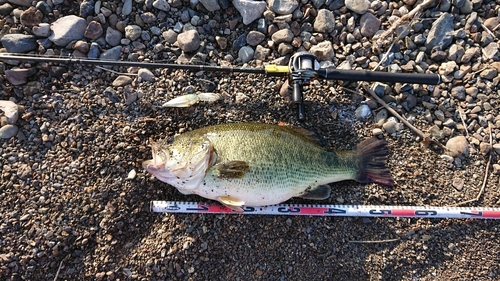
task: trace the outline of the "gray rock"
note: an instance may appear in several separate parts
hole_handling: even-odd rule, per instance
[[[366,13],[370,7],[370,1],[368,0],[345,0],[345,6],[350,10],[362,15]]]
[[[129,15],[132,11],[132,0],[125,0],[122,8],[122,15],[126,15],[125,16]]]
[[[80,12],[79,16],[85,18],[93,15],[95,8],[95,1],[93,0],[85,0],[81,2],[80,7]]]
[[[440,5],[439,10],[443,12],[446,12],[450,10],[451,5],[451,1],[449,0],[442,0],[440,3]]]
[[[114,87],[122,87],[126,85],[131,84],[133,81],[134,80],[130,77],[126,75],[120,75],[113,80],[112,85]]]
[[[6,34],[0,40],[2,44],[7,50],[7,52],[12,53],[25,53],[37,49],[38,45],[36,41],[36,37],[32,35],[16,34]]]
[[[31,2],[33,1],[29,0],[9,0],[7,1],[11,4],[18,5],[22,6],[29,7],[31,6]]]
[[[238,92],[236,93],[235,102],[238,103],[239,103],[249,100],[249,97],[243,93],[242,92]]]
[[[28,27],[32,27],[38,25],[41,21],[43,17],[43,14],[35,8],[31,7],[21,13],[20,17],[20,21],[22,25]]]
[[[473,4],[471,0],[465,0],[463,5],[460,9],[460,12],[465,15],[468,14],[470,14],[473,10]]]
[[[426,40],[426,46],[428,54],[436,47],[440,50],[444,50],[451,45],[453,38],[454,25],[453,24],[453,16],[448,13],[443,13],[433,24],[429,33]]]
[[[496,143],[495,145],[494,143],[492,147],[495,152],[499,155],[500,155],[500,143]]]
[[[326,9],[322,9],[320,10],[319,10],[313,25],[314,31],[319,32],[325,32],[329,33],[333,31],[335,27],[335,20],[334,16],[332,12]]]
[[[333,58],[335,54],[332,45],[333,44],[329,41],[324,41],[314,46],[309,50],[309,51],[316,56],[319,61],[331,61]]]
[[[345,6],[345,1],[343,0],[332,0],[330,4],[326,3],[328,6],[329,10],[333,11],[338,10],[344,6]]]
[[[254,54],[254,59],[260,60],[262,61],[266,61],[271,52],[271,50],[260,45],[257,45]]]
[[[246,44],[246,34],[241,34],[237,39],[233,41],[233,46],[232,46],[235,51],[239,50],[242,47]]]
[[[223,50],[225,50],[227,47],[227,38],[225,37],[216,36],[215,39],[217,43],[218,46]]]
[[[293,34],[291,30],[287,29],[281,29],[273,34],[271,38],[277,44],[284,42],[290,43],[291,42],[293,38]]]
[[[201,40],[199,35],[197,31],[195,30],[189,30],[178,35],[177,40],[177,42],[182,51],[186,52],[190,52],[194,51],[198,49],[201,43]]]
[[[279,56],[284,56],[293,52],[293,46],[291,44],[283,42],[284,43],[280,43],[278,47],[278,53],[281,55]]]
[[[241,59],[242,62],[245,63],[249,62],[254,56],[254,51],[251,47],[247,46],[242,46],[238,52],[238,56],[240,60]]]
[[[106,60],[119,60],[120,58],[122,48],[121,46],[117,46],[107,50],[101,54],[100,54],[99,58]]]
[[[457,136],[452,138],[447,141],[446,146],[447,149],[446,154],[452,157],[457,158],[463,159],[469,156],[469,150],[468,143],[467,139],[463,136]]]
[[[127,25],[125,28],[125,37],[133,41],[140,37],[141,36],[142,28],[137,25]]]
[[[360,29],[361,35],[362,35],[369,38],[373,37],[375,34],[379,29],[381,24],[381,20],[371,13],[366,13],[361,16],[360,23]]]
[[[74,40],[79,40],[84,37],[84,33],[87,27],[87,24],[85,19],[78,17],[74,15],[71,15],[60,18],[51,24],[51,28],[53,32],[48,38],[55,44],[59,46],[65,46],[69,43]]]
[[[460,8],[464,5],[465,1],[466,0],[452,0],[452,5],[458,8]]]
[[[11,101],[5,100],[0,100],[0,111],[2,111],[7,120],[7,124],[14,124],[17,122],[18,118],[18,108],[17,104]]]
[[[380,126],[384,124],[386,121],[388,117],[388,111],[386,109],[382,109],[375,115],[374,120],[374,122]]]
[[[31,75],[33,74],[33,70],[29,69],[25,69],[15,68],[13,69],[5,70],[5,76],[8,81],[14,86],[21,85],[27,82],[27,78]]]
[[[496,26],[500,24],[500,18],[498,17],[492,17],[485,20],[484,19],[484,24],[489,30],[493,30]]]
[[[170,6],[166,0],[155,0],[152,5],[153,5],[153,7],[162,11],[168,12],[169,10],[170,12]]]
[[[162,33],[162,35],[166,42],[170,44],[174,44],[177,41],[178,33],[171,29],[168,30]]]
[[[362,120],[367,118],[368,117],[372,115],[371,110],[369,106],[365,104],[360,105],[355,111],[355,115],[357,119]]]
[[[268,5],[270,10],[275,13],[280,15],[284,15],[291,14],[294,10],[298,8],[299,4],[297,0],[268,0]]]
[[[46,23],[41,23],[37,26],[34,26],[32,29],[33,34],[38,37],[48,37],[50,34],[50,24]]]
[[[106,31],[106,35],[105,36],[106,42],[112,46],[116,46],[119,45],[122,38],[122,34],[121,32],[117,30],[112,28],[113,27],[108,27]]]
[[[389,134],[395,134],[397,131],[397,122],[391,119],[390,118],[387,122],[383,123],[382,128],[383,126],[384,131],[388,133]]]
[[[233,4],[235,8],[239,11],[242,17],[243,21],[244,24],[247,25],[251,23],[255,20],[261,17],[267,5],[265,1],[242,0],[233,0]]]
[[[4,139],[8,139],[16,135],[18,131],[18,127],[16,125],[8,124],[0,128],[0,138]]]
[[[156,15],[151,12],[141,13],[140,17],[144,23],[149,24],[154,23],[157,19]]]
[[[140,80],[149,82],[153,82],[155,81],[155,77],[154,75],[149,69],[145,68],[140,68],[138,72],[138,76]]]
[[[466,91],[464,86],[454,86],[451,91],[451,95],[452,97],[462,101],[465,100],[466,96]]]
[[[102,26],[99,22],[95,21],[91,21],[88,25],[84,32],[84,36],[92,40],[95,40],[101,36],[102,36],[103,32],[104,32]]]
[[[268,26],[265,19],[264,18],[260,18],[258,21],[257,30],[262,33],[265,34],[267,34],[267,30]]]
[[[259,44],[265,39],[265,35],[262,33],[258,31],[253,31],[253,30],[249,32],[246,38],[246,41],[248,45],[255,46]]]
[[[490,43],[482,49],[482,56],[486,59],[498,59],[499,55],[499,44],[495,42],[492,42]]]
[[[0,5],[0,15],[3,15],[4,16],[8,15],[12,12],[14,8],[8,3],[3,3],[5,4]]]
[[[221,9],[221,8],[217,0],[200,0],[200,4],[201,2],[203,5],[208,11],[213,12]]]
[[[326,0],[312,0],[313,5],[317,8],[319,8],[326,3]]]
[[[94,42],[92,42],[90,46],[89,52],[87,53],[87,57],[91,59],[97,59],[99,57],[100,53],[100,47],[98,43]]]

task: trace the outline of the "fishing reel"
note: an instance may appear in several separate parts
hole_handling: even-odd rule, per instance
[[[290,59],[289,66],[289,70],[291,74],[291,83],[293,90],[292,98],[294,103],[298,105],[298,121],[305,121],[305,108],[303,100],[302,90],[304,85],[309,85],[311,78],[315,77],[320,67],[319,63],[317,59],[313,54],[306,52],[300,52],[293,55]]]

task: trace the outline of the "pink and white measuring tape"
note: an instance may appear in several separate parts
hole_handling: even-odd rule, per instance
[[[399,217],[422,218],[452,218],[495,219],[500,219],[500,208],[476,207],[442,207],[420,206],[394,206],[360,205],[322,205],[300,204],[282,204],[259,207],[243,206],[243,212],[235,211],[217,203],[206,203],[202,204],[193,202],[161,201],[152,201],[150,205],[152,212],[167,213],[185,213],[208,214],[241,214],[264,215],[294,215],[317,216],[379,217]]]

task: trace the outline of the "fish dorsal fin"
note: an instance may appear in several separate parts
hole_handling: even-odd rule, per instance
[[[282,125],[286,128],[287,128],[292,131],[297,135],[301,136],[304,140],[311,142],[315,144],[320,145],[320,140],[317,135],[313,132],[304,128],[298,126],[292,125]]]
[[[225,178],[230,179],[239,178],[243,178],[245,174],[249,169],[249,166],[247,162],[243,161],[227,161],[229,162],[225,162],[214,165],[213,168],[217,173],[219,178]]]
[[[322,185],[315,187],[315,188],[305,192],[305,193],[299,196],[298,197],[306,199],[318,200],[322,200],[330,198],[331,188],[329,185]]]

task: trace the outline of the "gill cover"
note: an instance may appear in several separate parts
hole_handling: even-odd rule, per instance
[[[143,162],[143,168],[160,180],[169,184],[175,187],[181,192],[185,194],[190,194],[189,190],[193,189],[200,185],[215,155],[213,147],[208,139],[183,139],[183,141],[173,143],[169,145],[164,141],[152,144],[152,149],[153,159]]]

